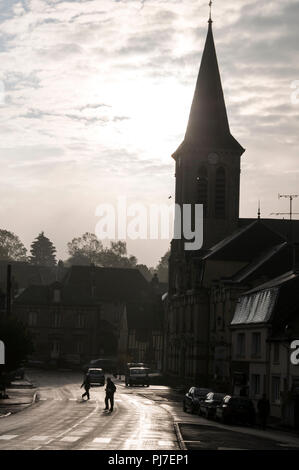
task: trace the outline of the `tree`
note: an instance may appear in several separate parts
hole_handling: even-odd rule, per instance
[[[156,268],[158,277],[161,282],[168,282],[168,262],[170,254],[170,250],[168,250],[165,254],[160,260]]]
[[[70,242],[67,245],[70,256],[68,263],[72,265],[91,265],[89,264],[100,265],[100,255],[103,250],[103,244],[98,239],[95,234],[87,232],[80,237],[75,238]]]
[[[10,372],[18,368],[21,364],[34,349],[31,335],[24,325],[17,319],[13,316],[0,316],[0,339],[5,343],[5,366],[0,366],[2,372]]]
[[[74,239],[67,244],[70,257],[67,261],[68,264],[73,265],[87,265],[94,264],[95,266],[110,267],[118,267],[131,268],[136,267],[137,263],[136,257],[127,255],[127,251],[126,242],[120,241],[111,242],[110,247],[104,248],[103,244],[94,234],[86,232],[85,234],[80,237]]]
[[[17,369],[26,358],[30,354],[34,351],[32,338],[25,326],[12,316],[2,316],[0,319],[0,338],[3,342],[5,346],[5,364],[0,366],[0,395],[4,398],[8,398],[5,392],[5,390],[10,381],[9,373]]]
[[[41,232],[31,245],[31,251],[30,249],[31,255],[30,260],[31,264],[42,266],[47,266],[51,267],[56,265],[56,256],[55,258],[56,249],[53,244],[44,234],[44,232]]]
[[[152,280],[154,273],[154,268],[152,267],[148,268],[146,265],[142,264],[137,264],[136,267],[139,270],[146,280],[150,282]]]
[[[25,247],[18,237],[18,236],[11,232],[0,228],[0,259],[7,261],[26,261],[27,259],[26,255],[27,251]]]

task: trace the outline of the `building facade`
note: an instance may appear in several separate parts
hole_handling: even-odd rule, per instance
[[[299,240],[299,221],[264,219],[243,219],[239,217],[240,169],[244,149],[231,134],[229,126],[212,31],[212,21],[210,20],[186,132],[184,140],[173,155],[176,170],[176,204],[190,204],[194,213],[194,204],[203,204],[203,245],[200,250],[186,251],[184,239],[172,239],[169,263],[169,281],[168,294],[164,301],[166,315],[165,327],[164,369],[166,374],[182,381],[204,386],[215,386],[224,391],[232,391],[231,372],[232,343],[230,326],[238,299],[241,293],[292,268],[292,244],[289,238],[291,225],[293,240]]]

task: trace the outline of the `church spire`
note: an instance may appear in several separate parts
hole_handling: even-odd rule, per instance
[[[186,144],[198,147],[214,150],[229,150],[236,151],[241,155],[244,151],[243,147],[235,140],[230,131],[223,92],[218,64],[212,29],[211,9],[210,14],[207,35],[194,95],[183,145]],[[212,4],[210,1],[210,10]]]

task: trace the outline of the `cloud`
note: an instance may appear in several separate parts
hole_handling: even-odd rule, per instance
[[[0,5],[0,79],[5,91],[0,104],[1,160],[0,190],[2,222],[30,243],[36,231],[45,227],[56,243],[61,257],[65,254],[66,241],[75,234],[93,229],[94,209],[99,202],[115,198],[118,193],[126,193],[139,201],[165,201],[174,191],[174,169],[171,155],[182,141],[185,131],[207,29],[208,2],[195,0],[121,0],[7,0]],[[264,2],[249,0],[238,2],[229,1],[216,3],[213,10],[213,29],[232,133],[247,150],[242,159],[241,215],[255,216],[257,195],[262,195],[262,205],[268,214],[276,209],[275,193],[284,188],[296,193],[298,185],[298,105],[291,103],[291,82],[299,80],[297,52],[299,39],[297,22],[299,7],[297,0],[271,0]],[[152,264],[164,253],[149,250],[140,261]],[[28,211],[29,225],[22,215]],[[58,220],[63,215],[63,224]]]

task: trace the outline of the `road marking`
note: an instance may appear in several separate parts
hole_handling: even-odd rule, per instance
[[[39,401],[46,401],[48,399],[46,398],[39,398]]]
[[[173,446],[175,445],[173,441],[168,441],[160,440],[159,442],[158,440],[158,445],[161,446]]]
[[[74,442],[78,440],[79,438],[80,440],[80,436],[76,437],[78,436],[65,436],[65,437],[61,439],[61,441],[68,442]]]
[[[77,401],[77,398],[69,398],[69,401]]]
[[[51,438],[51,436],[34,436],[30,438],[27,440],[34,441],[43,441],[47,440]]]
[[[124,400],[120,399],[116,399],[115,402],[122,402]]]
[[[142,443],[142,441],[135,439],[128,439],[125,441],[125,445],[128,446],[132,445],[136,445],[138,443],[139,445],[141,441]]]
[[[17,435],[0,435],[0,440],[10,440],[15,438],[19,436]]]
[[[111,438],[100,438],[102,437],[93,439],[93,441],[91,442],[96,443],[105,443],[109,444],[111,442]]]

